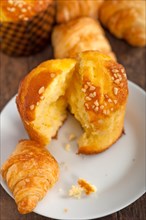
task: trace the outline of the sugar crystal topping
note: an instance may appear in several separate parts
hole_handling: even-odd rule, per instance
[[[21,0],[7,0],[7,5],[6,9],[10,14],[10,11],[13,15],[18,16],[18,18],[26,21],[30,18],[29,17],[33,16],[36,11],[37,10],[41,8],[42,8],[42,9],[46,7],[48,3],[46,2],[48,1],[41,0],[33,1],[36,3],[34,4],[33,5],[31,1]],[[38,6],[40,7],[36,7],[36,4],[40,5]]]
[[[123,95],[123,88],[127,88],[125,86],[127,82],[127,77],[125,71],[125,70],[122,65],[121,65],[114,62],[108,66],[109,72],[111,76],[111,91],[103,94],[100,94],[100,87],[95,86],[91,81],[87,80],[85,80],[81,89],[84,95],[85,104],[84,102],[84,104],[86,111],[92,111],[96,113],[96,114],[99,113],[103,114],[107,116],[112,112],[116,109],[115,108],[119,101],[123,99],[123,97],[126,97],[126,92],[124,96]]]
[[[99,102],[98,91],[97,87],[90,82],[91,81],[86,81],[84,84],[82,89],[80,90],[84,93],[85,97],[85,101],[84,105],[86,110],[88,111],[92,111],[96,113],[97,115],[97,113],[101,113],[105,115],[109,115],[110,114],[110,110],[111,106],[113,109],[113,105],[115,105],[115,104],[111,98],[108,94],[104,94],[104,99],[103,103],[101,103]],[[110,109],[109,107],[110,104]]]

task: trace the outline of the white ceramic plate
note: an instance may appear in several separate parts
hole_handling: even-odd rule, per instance
[[[121,137],[119,141],[106,151],[98,155],[90,156],[76,155],[77,149],[76,141],[75,140],[71,142],[71,149],[68,153],[65,149],[65,145],[69,142],[68,137],[73,132],[78,138],[82,132],[80,126],[76,120],[70,115],[59,132],[58,139],[52,141],[48,148],[60,164],[61,173],[58,183],[52,188],[41,202],[37,206],[34,211],[39,214],[45,216],[58,219],[86,219],[84,220],[106,216],[127,206],[144,194],[145,190],[145,96],[145,92],[137,86],[131,82],[129,82],[129,90],[130,90],[125,121],[125,130],[126,134]],[[13,98],[7,105],[2,112],[1,117],[1,153],[2,163],[5,161],[14,149],[19,139],[27,138],[27,135],[24,129],[18,114],[15,103],[15,98]],[[80,199],[70,198],[68,195],[68,191],[72,184],[76,184],[78,178],[83,178],[96,186],[98,191],[90,196],[86,196]],[[8,194],[12,196],[3,180],[1,184]],[[64,191],[60,192],[60,187]],[[63,210],[67,208],[67,212]]]

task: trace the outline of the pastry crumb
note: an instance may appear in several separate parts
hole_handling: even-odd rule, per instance
[[[74,197],[78,199],[80,199],[82,195],[83,189],[81,187],[77,185],[78,186],[72,185],[71,189],[69,191],[69,195],[70,197]]]
[[[66,151],[70,151],[70,144],[66,144],[65,149]]]
[[[75,139],[76,138],[75,134],[70,134],[69,137],[69,141],[71,141]]]
[[[78,185],[72,185],[70,190],[69,191],[69,196],[72,197],[79,199],[84,195],[88,195],[88,197],[91,193],[95,193],[97,190],[97,188],[93,185],[92,185],[85,180],[83,179],[78,179]]]
[[[68,212],[68,209],[66,208],[64,208],[64,212]]]
[[[85,180],[83,179],[79,179],[78,182],[79,186],[84,189],[84,190],[87,196],[88,195],[92,193],[97,191],[97,188],[93,185],[92,185]]]

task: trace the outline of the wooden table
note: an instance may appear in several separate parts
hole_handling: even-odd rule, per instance
[[[0,77],[1,87],[1,93],[0,106],[1,110],[10,99],[17,93],[18,85],[20,81],[32,68],[36,66],[43,61],[52,58],[52,49],[48,46],[45,50],[33,56],[28,57],[16,58],[9,57],[1,53],[1,73]],[[126,43],[115,38],[108,33],[107,32],[107,36],[111,43],[113,50],[117,55],[118,61],[125,66],[127,71],[128,79],[134,82],[144,89],[146,89],[146,80],[145,76],[146,64],[144,59],[146,56],[146,52],[145,48],[134,48],[130,46]],[[6,192],[0,187],[1,197],[0,205],[1,209],[0,213],[1,217],[1,220],[46,220],[51,218],[46,218],[33,213],[25,215],[20,215],[17,210],[13,199],[8,196]],[[146,218],[145,214],[146,208],[146,196],[144,195],[131,205],[124,209],[114,214],[101,218],[101,220],[145,220]]]

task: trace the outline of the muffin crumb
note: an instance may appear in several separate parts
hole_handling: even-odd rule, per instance
[[[85,194],[89,196],[90,194],[94,192],[94,194],[97,190],[97,188],[93,185],[92,185],[85,180],[83,179],[78,179],[78,185],[72,185],[70,190],[69,191],[69,196],[72,197],[79,199],[84,195],[82,194],[86,195]]]
[[[82,195],[83,189],[82,187],[81,189],[81,187],[77,185],[78,186],[72,185],[71,189],[69,191],[69,195],[70,197],[74,197],[78,199],[80,199]]]
[[[66,151],[70,151],[70,144],[66,144],[65,149]]]
[[[69,137],[69,141],[71,141],[75,139],[76,138],[75,134],[70,134]]]
[[[84,189],[84,190],[87,196],[88,195],[92,193],[97,191],[96,187],[93,185],[92,185],[85,180],[83,179],[79,179],[78,182],[79,186]]]

